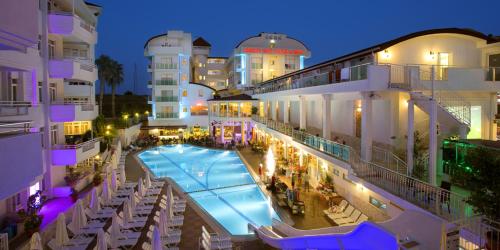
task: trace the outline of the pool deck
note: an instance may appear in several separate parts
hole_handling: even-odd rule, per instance
[[[281,208],[277,210],[281,217],[290,218],[293,222],[293,227],[304,230],[335,226],[336,224],[332,222],[324,215],[323,210],[328,209],[328,203],[317,191],[312,188],[308,189],[310,190],[305,192],[304,188],[299,188],[299,194],[300,200],[304,201],[305,207],[305,215],[293,215],[290,209],[286,208]],[[239,150],[240,155],[248,166],[252,168],[253,172],[258,173],[259,164],[265,162],[264,155],[253,152],[249,146]],[[290,186],[291,186],[289,179],[279,175],[280,180]],[[337,203],[343,198],[338,197]]]

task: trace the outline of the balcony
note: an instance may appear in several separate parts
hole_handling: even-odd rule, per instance
[[[42,121],[43,119],[42,105],[34,105],[30,102],[24,101],[0,101],[0,117],[11,117],[16,120],[37,121]]]
[[[150,79],[147,84],[147,88],[151,89],[152,87],[152,82]]]
[[[178,102],[179,99],[178,96],[157,96],[155,100],[157,101],[155,102]]]
[[[42,138],[40,133],[30,133],[30,126],[31,122],[22,122],[18,121],[6,122],[4,121],[0,123],[0,158],[2,162],[2,168],[0,178],[0,200],[7,198],[16,193],[28,187],[38,180],[44,172],[43,163],[43,157]]]
[[[160,80],[156,80],[155,83],[156,85],[169,86],[175,86],[177,85],[177,81],[173,79],[158,79]]]
[[[95,44],[97,40],[97,33],[94,27],[80,18],[80,17],[70,12],[51,12],[48,16],[48,25],[49,33],[63,35],[67,39],[73,42],[84,42],[88,44]]]
[[[175,63],[155,63],[155,69],[177,69],[177,64]]]
[[[53,59],[49,61],[49,76],[52,78],[60,78],[80,80],[90,82],[95,82],[97,79],[97,68],[92,62],[79,60],[77,59],[68,58],[66,59]]]
[[[51,106],[51,114],[50,112],[52,122],[61,122],[82,121],[86,121],[93,120],[97,117],[98,113],[98,109],[96,104],[84,102],[62,102],[60,103],[52,103]]]
[[[100,151],[100,138],[96,138],[91,140],[81,143],[73,145],[55,145],[52,149],[52,164],[56,166],[75,165],[98,154]]]
[[[179,118],[179,114],[175,112],[158,112],[160,113],[156,113],[156,119],[174,119]]]

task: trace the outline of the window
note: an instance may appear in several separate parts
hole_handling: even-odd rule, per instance
[[[29,196],[34,195],[37,191],[41,190],[40,185],[39,181],[38,183],[37,181],[34,185],[30,186],[29,191]]]
[[[288,70],[294,70],[296,69],[297,61],[297,57],[295,56],[286,55],[285,58],[285,69]]]
[[[55,58],[55,41],[49,40],[48,43],[48,53],[49,59],[51,59]]]
[[[187,97],[188,95],[188,94],[187,90],[183,90],[182,95],[183,97]]]
[[[221,75],[221,71],[219,70],[208,70],[208,75]]]
[[[88,131],[89,131],[91,126],[90,121],[82,121],[80,122],[65,122],[64,125],[64,134],[67,135],[79,135],[83,134]]]
[[[225,59],[221,58],[209,58],[207,61],[207,63],[212,64],[225,64]]]
[[[255,84],[263,82],[263,73],[261,72],[252,72],[251,76],[251,80],[252,84]]]
[[[53,125],[50,130],[51,144],[53,145],[57,144],[58,140],[56,139],[58,139],[57,134],[57,125]]]
[[[10,94],[10,101],[17,101],[18,90],[18,86],[17,83],[18,83],[17,79],[13,78],[15,79],[11,79]]]
[[[198,95],[199,97],[203,97],[204,95],[203,90],[199,89],[198,91]]]
[[[263,58],[261,57],[251,57],[251,68],[254,69],[263,69]]]
[[[173,96],[173,90],[161,90],[161,96]]]
[[[369,198],[370,205],[371,204],[376,207],[383,210],[387,209],[387,205],[379,200],[371,196]]]
[[[187,107],[183,107],[183,112],[186,113],[187,111]]]
[[[202,75],[199,75],[198,78],[200,80],[204,79],[203,78]]]
[[[43,82],[38,82],[38,102],[41,103],[43,102],[43,95],[42,90],[43,92],[42,83]]]
[[[208,115],[208,107],[203,105],[200,103],[196,105],[190,107],[190,111],[192,116],[197,116]]]

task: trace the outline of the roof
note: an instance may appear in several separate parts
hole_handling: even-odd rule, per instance
[[[220,56],[210,56],[206,58],[210,59],[228,59],[228,57]]]
[[[200,37],[197,38],[197,39],[193,41],[193,46],[202,47],[211,47],[211,44],[207,42],[204,38]]]
[[[161,33],[163,34],[156,35],[150,38],[145,42],[144,47],[145,48],[146,48],[148,43],[152,40],[159,37],[163,36],[167,36],[169,34],[167,33]]]
[[[440,29],[432,29],[420,31],[408,34],[370,47],[363,49],[338,57],[325,61],[319,63],[300,70],[289,73],[272,79],[268,81],[273,81],[289,77],[289,76],[298,74],[306,72],[337,62],[348,60],[356,57],[363,56],[382,51],[394,45],[405,41],[414,38],[427,35],[438,34],[443,34],[447,33],[456,34],[466,35],[474,37],[485,40],[488,44],[491,43],[500,42],[500,40],[493,36],[489,36],[477,31],[472,29],[462,28],[442,28]]]
[[[211,89],[212,91],[216,91],[217,90],[205,84],[201,83],[190,82],[190,84],[192,84],[201,86]]]
[[[245,94],[240,94],[238,95],[228,96],[216,98],[210,99],[206,101],[250,101],[259,100],[253,98],[249,95]]]
[[[85,1],[85,4],[96,7],[101,8],[102,8],[102,6],[89,2]]]
[[[254,38],[261,37],[263,33],[270,34],[280,34],[276,32],[273,33],[261,32],[257,35],[248,37],[249,38],[244,39],[238,43],[235,47],[236,48],[238,48],[241,44],[247,40]],[[283,35],[286,35],[286,38],[297,41],[299,43],[303,45],[306,49],[306,50],[310,51],[308,47],[301,41],[297,39],[291,37],[286,34]]]

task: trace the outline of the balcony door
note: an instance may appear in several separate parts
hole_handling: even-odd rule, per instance
[[[500,54],[493,54],[488,56],[488,62],[489,72],[488,76],[489,80],[496,81],[500,81]]]
[[[443,52],[439,52],[438,55],[438,67],[436,71],[437,80],[446,80],[447,78],[447,68],[450,66],[451,56],[449,53]]]

